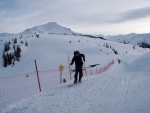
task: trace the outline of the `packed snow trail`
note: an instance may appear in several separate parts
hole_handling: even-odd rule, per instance
[[[60,86],[55,89],[51,90],[47,92],[41,93],[31,97],[29,99],[21,101],[16,104],[12,105],[8,108],[2,111],[2,113],[149,113],[150,111],[150,106],[149,108],[150,102],[150,81],[150,73],[116,73],[112,74],[108,73],[103,73],[105,74],[96,75],[84,78],[82,83],[71,87],[68,87],[68,83]]]

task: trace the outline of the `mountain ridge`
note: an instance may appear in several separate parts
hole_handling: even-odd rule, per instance
[[[12,35],[14,34],[8,33],[0,33],[0,37],[3,37]]]
[[[19,34],[27,34],[42,33],[57,34],[72,34],[76,32],[74,32],[70,29],[57,24],[56,22],[49,22],[47,23],[42,25],[38,25],[34,27],[27,29]]]
[[[135,45],[146,48],[150,48],[150,33],[138,34],[134,33],[131,33],[126,35],[122,35],[108,36],[104,37],[108,40],[117,42],[127,44]]]
[[[92,38],[98,38],[105,39],[111,41],[113,41],[121,43],[135,45],[146,48],[150,48],[150,33],[146,33],[140,34],[132,33],[125,35],[118,35],[110,36],[112,35],[105,36],[100,34],[98,35],[92,35],[77,33],[73,31],[69,28],[64,27],[60,25],[55,22],[48,22],[48,23],[40,25],[37,25],[31,28],[29,28],[20,33],[19,34],[19,35],[30,34],[54,34],[69,35],[84,36]],[[12,35],[14,34],[6,33],[2,33],[1,32],[0,37],[3,37]]]

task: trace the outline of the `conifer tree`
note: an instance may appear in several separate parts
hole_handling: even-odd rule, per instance
[[[8,43],[10,45],[11,44],[10,39]]]
[[[6,42],[4,45],[4,52],[6,52],[10,50],[10,47],[8,43]]]
[[[6,67],[7,67],[7,58],[5,54],[5,52],[3,52],[3,66]]]
[[[14,44],[13,46],[14,52],[16,48],[16,47]]]
[[[14,44],[17,44],[17,38],[14,39]]]
[[[26,40],[25,42],[25,46],[28,46],[28,42]]]
[[[8,56],[7,60],[8,58],[8,65],[11,65],[12,63],[12,54],[10,54],[12,53],[8,54],[7,58]]]
[[[15,56],[17,61],[21,61],[19,59],[21,56],[21,49],[17,44],[17,47],[15,51],[14,50],[14,54]]]

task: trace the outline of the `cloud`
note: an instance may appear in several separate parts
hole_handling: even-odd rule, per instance
[[[0,32],[5,32],[18,33],[28,28],[33,27],[37,25],[44,24],[50,22],[56,22],[61,25],[67,27],[71,28],[72,30],[76,29],[79,33],[81,31],[88,32],[94,32],[95,26],[97,29],[102,27],[101,26],[103,26],[103,28],[107,30],[109,26],[114,26],[112,25],[116,24],[126,23],[131,20],[136,20],[134,21],[140,20],[140,22],[144,19],[150,15],[150,7],[145,7],[150,5],[148,5],[150,1],[145,0],[141,1],[133,0],[125,0],[127,1],[121,0],[117,0],[113,1],[107,0],[73,0],[75,1],[69,0],[0,0]],[[144,8],[139,8],[139,7],[143,7]],[[85,29],[88,28],[90,29]]]
[[[141,8],[130,10],[129,10],[120,14],[117,14],[116,17],[118,18],[113,18],[115,19],[110,22],[111,23],[117,23],[124,22],[137,19],[141,19],[147,17],[149,17],[150,15],[150,7],[143,7],[145,8]]]

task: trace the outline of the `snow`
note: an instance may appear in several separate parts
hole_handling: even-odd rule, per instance
[[[97,66],[100,67],[104,66],[114,58],[115,62],[106,72],[96,75],[91,75],[83,77],[82,83],[69,87],[67,86],[74,81],[69,81],[50,90],[44,91],[40,93],[34,94],[29,97],[25,98],[6,107],[7,108],[0,109],[0,113],[150,113],[150,81],[150,71],[149,73],[150,65],[150,54],[149,49],[144,49],[137,46],[133,50],[133,45],[123,44],[115,42],[105,40],[89,38],[81,36],[53,34],[42,33],[44,34],[40,34],[40,38],[37,38],[35,34],[23,34],[21,40],[20,38],[21,34],[1,37],[0,48],[0,53],[3,53],[3,44],[7,41],[11,40],[16,37],[19,40],[27,41],[29,45],[28,47],[20,44],[22,50],[20,62],[16,62],[14,66],[9,66],[5,69],[1,64],[0,69],[0,78],[13,76],[19,74],[35,71],[34,60],[36,59],[38,66],[38,68],[40,71],[52,69],[58,69],[58,66],[61,65],[68,66],[68,61],[67,57],[70,56],[70,60],[73,56],[73,51],[78,50],[86,55],[86,63],[85,61],[87,67],[92,64],[101,64]],[[116,50],[118,51],[118,56],[114,54],[111,48],[103,47],[106,43]],[[121,64],[118,64],[117,59],[121,60]],[[41,30],[43,28],[39,27],[37,28]],[[2,65],[2,61],[0,58],[0,62]]]
[[[136,72],[141,71],[143,72],[144,70],[144,72],[149,71],[150,71],[149,68],[150,70],[150,59],[149,61],[150,57],[150,52],[149,52],[145,54],[141,56],[141,57],[137,59],[129,65],[129,70],[132,71]]]
[[[19,34],[26,34],[41,33],[49,33],[54,34],[52,33],[57,34],[73,34],[74,32],[69,29],[65,27],[63,27],[59,25],[55,22],[50,22],[48,23],[43,25],[39,25],[34,27],[30,29],[28,29],[24,31],[21,33]]]
[[[116,73],[111,74],[109,73],[104,73],[106,74],[95,75],[91,78],[92,77],[85,78],[81,84],[78,84],[69,88],[67,86],[68,83],[60,86],[52,90],[45,92],[40,93],[29,98],[21,101],[15,104],[10,106],[6,109],[0,112],[3,113],[100,113],[98,112],[107,113],[149,113],[150,111],[149,105],[150,103],[150,86],[149,88],[150,82],[149,83],[150,78],[149,75],[150,73]]]
[[[95,39],[79,36],[67,35],[47,34],[40,34],[40,38],[36,38],[35,34],[32,38],[32,34],[26,35],[28,34],[21,36],[24,37],[20,39],[20,35],[10,36],[0,39],[4,39],[0,43],[0,52],[3,53],[3,44],[7,41],[12,40],[12,38],[18,38],[18,42],[22,40],[25,42],[26,40],[28,43],[28,47],[25,46],[20,44],[21,46],[22,51],[21,56],[22,54],[21,61],[20,62],[16,62],[12,69],[12,66],[5,68],[1,65],[0,68],[0,78],[5,77],[16,75],[24,73],[31,72],[35,71],[34,60],[37,60],[38,67],[40,71],[52,69],[58,69],[58,66],[62,64],[62,65],[67,66],[68,64],[67,60],[68,54],[70,57],[70,59],[73,55],[73,51],[79,50],[80,52],[85,54],[86,56],[86,64],[87,66],[93,64],[101,64],[100,66],[106,65],[110,60],[119,58],[120,59],[124,58],[123,61],[126,57],[126,62],[130,60],[131,58],[135,59],[135,57],[138,57],[148,51],[148,49],[146,50],[138,47],[137,46],[135,51],[132,46],[133,45],[126,45],[115,42],[108,41],[99,39]],[[103,48],[104,43],[108,43],[110,45],[116,50],[118,51],[119,55],[115,55],[112,50],[112,49],[104,47]],[[2,60],[1,58],[1,63],[3,65]]]
[[[109,36],[104,37],[107,38],[109,40],[118,42],[123,43],[125,43],[123,42],[128,43],[133,45],[137,45],[142,42],[150,44],[150,33],[140,34],[138,34],[132,33],[127,35],[123,35]]]

